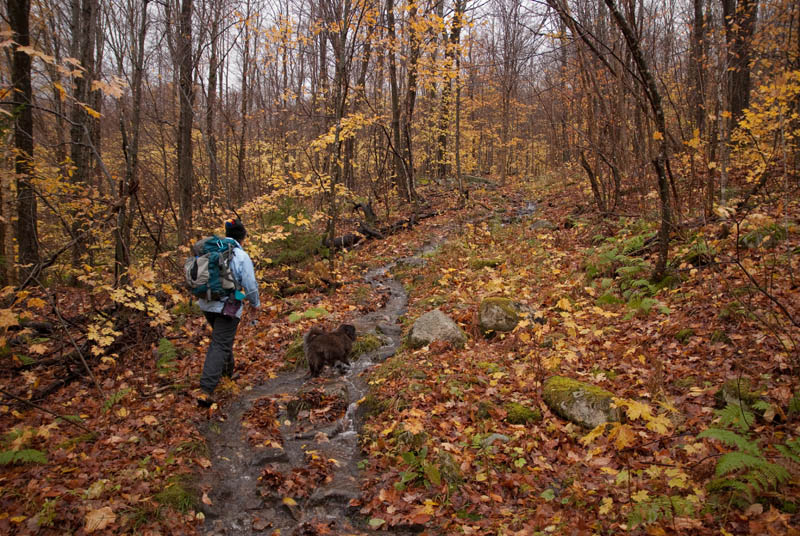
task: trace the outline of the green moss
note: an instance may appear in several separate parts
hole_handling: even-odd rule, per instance
[[[543,399],[550,409],[563,418],[590,429],[604,422],[621,420],[621,412],[612,406],[614,394],[594,385],[561,376],[552,376],[545,381],[541,391]]]
[[[696,385],[696,377],[692,376],[689,376],[685,378],[676,379],[673,383],[674,386],[680,389],[687,389],[692,386]]]
[[[514,402],[506,404],[505,408],[507,413],[506,421],[512,424],[528,424],[528,423],[541,421],[542,415],[538,409],[531,409],[521,404]]]
[[[192,487],[188,477],[185,475],[177,475],[169,478],[166,483],[164,488],[154,496],[155,501],[162,505],[173,509],[182,513],[186,513],[196,507],[197,503],[197,491]]]
[[[354,359],[363,354],[371,352],[383,346],[383,342],[381,338],[371,333],[366,334],[357,338],[353,345],[351,353],[351,358]]]
[[[484,299],[481,305],[484,306],[494,305],[502,309],[506,313],[511,316],[517,317],[517,309],[512,299],[501,297],[492,297]]]
[[[387,410],[391,405],[390,400],[382,399],[373,394],[368,394],[359,404],[359,409],[363,414],[364,416],[368,417],[380,414]]]
[[[546,380],[543,386],[544,390],[556,396],[562,397],[570,394],[576,390],[583,390],[593,395],[611,398],[615,395],[610,392],[597,386],[562,376],[552,376]]]
[[[481,401],[478,405],[477,412],[476,410],[476,415],[479,419],[483,420],[490,419],[491,415],[492,404],[485,401]]]
[[[690,338],[694,336],[694,330],[691,328],[684,328],[679,331],[675,336],[676,339],[684,345]]]
[[[289,345],[286,351],[285,358],[285,362],[300,366],[305,364],[305,359],[303,345],[303,335],[298,335]]]
[[[433,295],[421,301],[422,304],[428,305],[435,308],[447,303],[447,297],[442,295]]]
[[[788,413],[789,419],[800,415],[800,390],[797,390],[792,398],[789,403],[788,409]]]
[[[716,394],[715,399],[718,405],[723,407],[729,404],[737,404],[744,403],[750,406],[760,399],[760,393],[752,388],[749,378],[739,378],[726,381]]]
[[[470,268],[474,270],[480,270],[486,267],[495,268],[506,262],[501,259],[471,259],[469,263]]]
[[[716,330],[711,333],[710,341],[713,343],[721,343],[730,344],[732,341],[724,331],[720,330]]]

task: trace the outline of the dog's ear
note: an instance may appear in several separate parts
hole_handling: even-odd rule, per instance
[[[344,326],[344,330],[348,337],[351,339],[355,340],[356,336],[356,330],[354,326],[353,325],[345,324]]]

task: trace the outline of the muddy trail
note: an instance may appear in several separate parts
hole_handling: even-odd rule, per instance
[[[378,291],[387,295],[385,305],[376,311],[348,319],[356,328],[359,336],[370,333],[382,338],[383,345],[373,351],[360,355],[345,373],[326,368],[319,379],[308,380],[306,369],[280,375],[246,392],[224,409],[224,414],[205,423],[201,428],[209,449],[212,467],[201,475],[200,485],[211,490],[208,494],[211,504],[202,504],[206,519],[204,533],[210,535],[332,535],[366,533],[373,535],[410,536],[419,533],[422,527],[394,527],[386,532],[367,527],[367,521],[351,503],[361,496],[359,433],[365,417],[358,404],[367,392],[366,371],[393,355],[402,343],[402,328],[398,320],[406,311],[408,296],[402,284],[386,274],[398,264],[424,265],[426,255],[436,250],[458,226],[450,222],[430,230],[430,240],[413,256],[399,258],[384,266],[370,270],[363,278]],[[508,205],[501,218],[502,224],[531,218],[537,211],[537,202],[526,201]],[[272,434],[258,435],[255,442],[248,421],[259,414],[262,425],[274,422]],[[483,221],[498,213],[472,218],[471,223]]]
[[[376,311],[347,320],[356,326],[358,334],[373,333],[381,338],[383,346],[359,356],[345,373],[326,368],[320,378],[309,380],[305,369],[280,375],[244,393],[218,416],[202,426],[213,466],[202,475],[200,484],[211,488],[208,497],[212,505],[202,505],[206,518],[204,533],[211,535],[243,535],[272,534],[279,530],[282,535],[349,534],[367,529],[366,521],[350,503],[361,495],[358,464],[361,459],[358,436],[363,419],[357,403],[368,391],[363,372],[394,354],[401,343],[402,331],[398,319],[406,311],[407,295],[402,284],[386,275],[398,263],[424,263],[422,255],[436,248],[436,244],[429,244],[416,256],[399,259],[385,266],[369,271],[364,279],[380,292],[387,294],[385,305]],[[267,414],[261,419],[274,424],[272,434],[260,435],[255,443],[247,419],[260,412]],[[406,535],[416,531],[401,528],[387,532],[370,530],[371,534]],[[318,405],[326,405],[326,411],[320,416]]]

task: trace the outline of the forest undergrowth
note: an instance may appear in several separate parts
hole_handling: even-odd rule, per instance
[[[745,214],[723,211],[715,221],[691,223],[673,231],[668,278],[649,281],[656,252],[654,223],[623,214],[600,215],[574,202],[586,196],[577,184],[511,184],[504,188],[474,188],[466,208],[450,208],[410,229],[339,254],[335,264],[341,287],[334,293],[319,290],[320,272],[328,269],[316,259],[291,268],[260,265],[264,308],[245,313],[235,347],[239,379],[220,384],[218,406],[209,413],[197,408],[193,399],[209,334],[202,317],[161,270],[140,277],[123,294],[93,288],[45,293],[34,289],[14,297],[17,317],[4,321],[8,367],[2,370],[0,530],[8,534],[189,534],[202,531],[209,490],[198,487],[196,476],[212,465],[198,427],[209,419],[225,419],[225,407],[245,390],[296,366],[285,354],[296,338],[317,321],[332,326],[380,306],[382,296],[361,279],[366,271],[420,251],[436,234],[447,238],[419,264],[398,264],[390,271],[410,292],[404,331],[424,312],[438,308],[456,320],[469,336],[464,349],[437,342],[416,350],[406,346],[370,374],[370,393],[362,402],[369,414],[362,432],[363,497],[350,505],[374,528],[417,528],[425,534],[731,534],[795,534],[800,523],[800,381],[798,263],[800,224],[797,195],[763,195]],[[624,420],[588,431],[553,414],[542,400],[542,381],[556,374],[592,383],[613,393]],[[483,297],[511,297],[528,311],[513,331],[487,338],[479,330],[476,313]],[[302,281],[308,291],[282,295],[291,282]],[[274,427],[270,419],[254,419],[254,426]],[[535,211],[520,215],[518,208],[533,203]],[[422,195],[437,200],[433,186]],[[82,331],[91,317],[95,331]]]

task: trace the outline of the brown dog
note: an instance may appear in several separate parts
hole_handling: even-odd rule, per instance
[[[317,327],[313,327],[305,334],[303,343],[305,356],[309,365],[309,374],[313,377],[319,375],[325,365],[333,366],[338,360],[348,366],[349,364],[347,357],[356,338],[356,331],[354,326],[349,324],[342,324],[335,331],[329,332]]]

